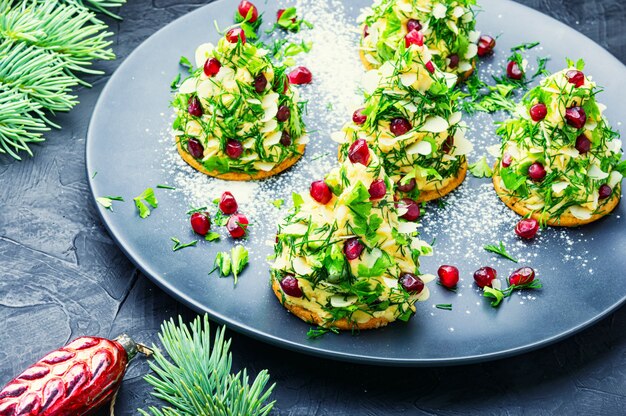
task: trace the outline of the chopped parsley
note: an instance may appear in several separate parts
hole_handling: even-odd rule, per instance
[[[209,232],[205,237],[205,241],[211,242],[215,241],[219,241],[221,237],[219,233],[213,232]]]
[[[181,56],[179,60],[179,65],[185,68],[191,73],[193,72],[193,66],[189,59],[187,57],[183,56]]]
[[[100,197],[96,198],[96,201],[107,210],[113,211],[112,204],[113,201],[119,201],[124,202],[124,201],[123,197],[119,196],[106,196],[104,197]]]
[[[484,246],[484,250],[490,252],[497,254],[507,259],[516,263],[518,263],[518,260],[513,257],[508,253],[504,244],[501,240],[498,245],[488,245]]]
[[[199,240],[195,240],[191,242],[187,243],[182,243],[179,239],[175,237],[171,237],[171,241],[175,242],[174,243],[173,248],[172,250],[175,252],[185,248],[196,246]]]
[[[249,255],[248,251],[243,245],[237,245],[231,249],[232,269],[235,284],[237,284],[238,276],[248,263],[249,259]]]
[[[144,219],[150,215],[151,211],[149,207],[156,209],[158,206],[158,202],[154,192],[153,188],[148,188],[138,196],[133,199],[136,207],[141,218]]]
[[[330,328],[322,327],[319,327],[315,328],[310,328],[307,333],[307,338],[312,339],[317,339],[325,335],[326,334],[331,332],[335,334],[340,334],[339,330],[335,327],[328,327]]]
[[[273,201],[272,202],[273,206],[274,206],[279,209],[283,206],[285,202],[284,199],[277,199]]]
[[[477,162],[469,165],[469,169],[473,176],[479,178],[492,177],[493,173],[492,169],[487,162],[486,156],[484,156]]]

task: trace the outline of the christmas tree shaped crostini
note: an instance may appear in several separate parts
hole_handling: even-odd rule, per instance
[[[417,237],[417,221],[421,208],[412,200],[394,201],[391,182],[376,155],[369,149],[364,141],[360,141],[358,152],[329,173],[324,180],[313,182],[307,194],[294,194],[294,208],[279,228],[275,248],[275,260],[271,269],[272,288],[283,306],[304,321],[324,327],[346,330],[378,328],[398,319],[406,321],[415,313],[415,302],[427,300],[429,291],[425,284],[433,279],[433,275],[422,275],[419,270],[419,256],[432,254],[432,248]]]
[[[603,114],[605,107],[595,100],[599,90],[595,83],[581,71],[583,65],[580,61],[575,65],[571,61],[568,68],[546,78],[536,87],[527,93],[519,107],[517,117],[503,122],[497,132],[502,138],[501,150],[494,171],[493,180],[496,191],[505,204],[522,216],[530,216],[548,225],[573,227],[593,222],[610,213],[620,201],[623,164],[619,165],[622,153],[618,132],[612,130]]]
[[[297,92],[290,87],[284,67],[274,66],[269,60],[267,50],[247,42],[243,30],[236,28],[229,31],[216,45],[204,44],[197,49],[195,58],[198,68],[182,84],[172,104],[177,115],[174,125],[178,150],[185,161],[196,169],[208,175],[227,180],[250,180],[266,178],[281,172],[296,163],[303,154],[307,138],[301,115],[301,104]]]
[[[333,135],[333,139],[341,144],[340,159],[347,157],[352,151],[353,143],[359,139],[365,139],[383,161],[385,170],[391,178],[398,193],[421,202],[437,199],[449,193],[462,183],[467,171],[466,154],[472,151],[473,146],[465,137],[465,125],[461,120],[461,113],[458,108],[459,92],[454,88],[457,76],[440,71],[432,61],[430,52],[425,45],[411,45],[408,49],[401,45],[392,61],[388,61],[378,69],[369,71],[364,77],[365,105],[354,113],[352,122],[345,125],[342,131]]]
[[[366,9],[359,19],[363,29],[360,50],[363,63],[367,69],[377,68],[393,58],[399,45],[410,45],[422,37],[433,54],[433,61],[441,68],[458,75],[462,79],[466,79],[474,70],[478,48],[477,44],[480,34],[475,31],[476,20],[471,6],[475,5],[476,0],[377,0],[371,8]]]

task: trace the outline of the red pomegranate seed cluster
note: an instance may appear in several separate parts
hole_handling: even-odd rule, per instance
[[[245,215],[237,212],[238,208],[238,204],[234,196],[229,192],[224,192],[221,197],[218,206],[221,212],[225,215],[230,215],[226,225],[228,231],[232,238],[238,239],[246,236],[249,221]],[[200,211],[192,214],[190,220],[191,226],[194,232],[202,236],[206,236],[211,229],[211,221],[209,212]]]

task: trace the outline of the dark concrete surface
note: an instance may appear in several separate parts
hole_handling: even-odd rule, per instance
[[[191,320],[195,314],[163,293],[135,269],[109,237],[91,204],[84,165],[85,138],[91,112],[108,77],[94,79],[94,88],[77,91],[81,103],[73,112],[55,118],[64,129],[48,134],[45,145],[35,148],[35,158],[19,162],[0,156],[0,385],[5,383],[31,363],[74,337],[85,334],[113,337],[126,331],[142,342],[153,343],[161,321],[180,314]],[[231,332],[235,368],[247,367],[253,373],[268,368],[277,385],[273,398],[278,402],[272,415],[459,415],[463,414],[550,415],[626,415],[626,308],[621,309],[591,328],[555,345],[517,357],[489,363],[459,367],[420,369],[381,368],[322,360],[278,349]],[[622,0],[522,0],[524,4],[543,12],[583,32],[626,63],[626,3]],[[164,0],[131,0],[121,11],[124,22],[112,22],[118,61],[97,64],[109,75],[140,42],[174,19],[207,2]],[[158,403],[141,377],[149,371],[145,360],[136,360],[130,367],[116,404],[116,415],[138,414],[135,409]]]

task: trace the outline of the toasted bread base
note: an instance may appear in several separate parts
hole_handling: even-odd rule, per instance
[[[603,205],[598,213],[593,215],[588,220],[581,220],[568,213],[563,214],[557,218],[550,217],[547,213],[535,212],[526,207],[522,199],[509,195],[509,191],[505,189],[501,186],[501,178],[494,169],[493,181],[494,187],[499,198],[511,209],[518,214],[524,217],[529,216],[550,226],[559,227],[576,227],[591,223],[596,221],[611,213],[619,203],[621,196],[621,186],[618,186],[613,192],[613,197]]]
[[[289,302],[288,297],[284,303],[282,301],[284,295],[276,278],[272,278],[272,287],[273,291],[279,300],[287,310],[302,320],[308,323],[323,327],[331,327],[346,331],[374,329],[386,326],[390,321],[384,318],[378,318],[372,317],[367,321],[362,323],[352,322],[344,318],[340,320],[332,322],[325,321],[316,313],[306,309],[302,306],[293,304]]]
[[[252,174],[237,172],[220,173],[217,171],[209,171],[186,151],[183,148],[179,137],[176,137],[176,143],[178,152],[185,162],[195,169],[209,176],[228,181],[244,181],[259,180],[271,177],[286,170],[292,166],[303,156],[306,145],[298,145],[297,150],[298,154],[286,159],[277,165],[270,171],[259,171]]]
[[[374,70],[376,67],[366,59],[364,50],[360,49],[359,53],[361,61],[366,71]],[[458,78],[457,83],[460,83],[465,81],[471,76],[474,71],[476,67],[476,62],[472,62],[473,68],[469,70],[462,74],[457,74]]]
[[[453,191],[459,186],[461,185],[465,178],[467,173],[468,167],[467,161],[465,160],[459,169],[456,176],[451,178],[444,179],[441,183],[442,187],[435,190],[424,191],[420,191],[419,198],[418,196],[417,202],[426,202],[438,199],[443,197]]]

